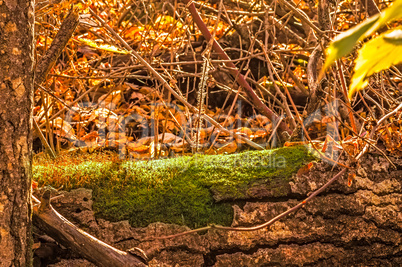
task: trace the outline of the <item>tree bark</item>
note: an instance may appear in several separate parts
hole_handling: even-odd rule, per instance
[[[1,30],[0,41],[0,140],[0,266],[31,266],[31,261],[31,170],[31,112],[32,108],[34,75],[33,68],[33,37],[34,15],[33,1],[26,0],[18,1],[1,1],[0,8],[0,26]]]

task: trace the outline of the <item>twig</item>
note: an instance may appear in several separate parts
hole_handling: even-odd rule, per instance
[[[295,84],[297,89],[305,95],[308,96],[309,92],[308,91],[304,85],[297,77],[290,68],[289,64],[288,64],[283,56],[279,55],[281,61],[285,68],[284,68],[287,74],[289,74],[290,78],[294,81]]]
[[[273,14],[273,12],[271,11],[254,11],[248,12],[250,11],[231,10],[226,10],[225,12],[229,14],[231,14],[243,16],[263,16],[267,14]],[[202,8],[210,11],[216,13],[220,12],[214,8],[198,2],[194,2],[194,4]]]
[[[349,110],[348,110],[349,119],[353,130],[355,132],[357,132],[356,124],[354,118],[353,114],[350,110],[352,110],[351,104],[348,97],[347,88],[344,76],[342,69],[342,65],[340,64],[338,59],[336,62],[336,68],[337,68],[341,83],[342,89],[343,94],[345,99],[346,105]]]
[[[376,146],[371,143],[370,141],[372,137],[369,137],[369,139],[365,138],[366,137],[361,136],[356,132],[349,126],[347,125],[331,111],[330,110],[331,116],[332,114],[334,118],[346,128],[352,132],[356,136],[361,139],[367,144],[372,147],[380,153],[396,170],[397,168],[396,166],[383,151]]]
[[[39,201],[35,196],[31,196],[35,204],[32,211],[34,224],[53,238],[59,243],[70,249],[93,263],[97,266],[110,266],[119,267],[139,266],[143,267],[148,266],[146,263],[146,255],[137,255],[132,255],[131,253],[119,250],[105,243],[77,227],[53,209],[50,203],[52,199],[50,190],[46,190]]]
[[[85,92],[79,97],[71,103],[70,104],[68,107],[70,110],[70,106],[71,107],[78,102],[83,98],[89,93],[96,89],[98,89],[102,83],[102,80],[101,82],[91,88]],[[48,120],[52,120],[58,116],[62,113],[68,108],[66,107],[64,107],[55,114],[51,116],[52,117]],[[40,125],[40,128],[46,125],[44,123]],[[105,79],[103,81],[107,79],[105,77]]]
[[[35,82],[35,85],[39,87],[42,90],[51,96],[58,101],[64,106],[71,110],[72,111],[74,110],[66,103],[61,99],[58,97],[53,93],[41,85]]]
[[[46,139],[40,129],[40,128],[37,123],[35,118],[33,118],[33,124],[34,128],[40,139],[42,143],[45,147],[45,149],[49,154],[52,158],[56,158],[55,152],[53,150],[48,143]]]
[[[270,79],[271,79],[275,89],[276,89],[277,94],[282,98],[283,104],[285,108],[285,111],[290,120],[293,125],[293,130],[297,126],[293,115],[290,110],[286,97],[279,88],[275,81],[273,74],[274,73],[277,78],[280,82],[285,91],[287,91],[288,97],[291,98],[290,94],[288,91],[286,86],[276,71],[269,57],[265,47],[259,40],[255,40],[260,46],[264,53],[266,59],[268,63],[268,70]]]
[[[275,25],[280,29],[278,30],[284,31],[285,33],[294,37],[299,45],[302,46],[307,46],[308,44],[306,40],[301,37],[287,26],[282,24],[279,20],[274,17],[272,17],[272,20]]]
[[[379,125],[383,123],[383,121],[387,119],[398,112],[402,107],[402,103],[400,104],[399,104],[397,108],[396,108],[391,112],[385,115],[378,121],[376,126],[374,130],[375,132],[375,130]]]

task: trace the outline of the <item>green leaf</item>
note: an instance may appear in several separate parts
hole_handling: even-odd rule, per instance
[[[324,71],[334,62],[338,59],[345,55],[349,54],[353,49],[357,41],[359,41],[370,28],[376,23],[380,16],[381,15],[377,14],[347,31],[342,33],[337,36],[327,49],[326,53],[327,57],[323,70]]]
[[[323,70],[324,71],[334,62],[338,59],[352,51],[354,46],[357,42],[362,40],[372,35],[376,31],[382,27],[387,23],[402,18],[402,0],[396,0],[391,6],[384,10],[379,14],[375,15],[363,22],[347,31],[342,33],[337,36],[327,49],[326,53],[327,57]]]
[[[379,72],[402,62],[402,27],[388,31],[374,39],[371,40],[363,45],[359,52],[358,56],[355,62],[354,74],[352,78],[348,96],[350,100],[354,94],[354,93],[362,89],[367,85],[369,76],[375,73]]]
[[[381,16],[380,17],[372,27],[367,31],[363,37],[364,38],[368,37],[374,33],[374,32],[382,27],[388,23],[402,18],[402,0],[396,0],[391,6],[381,12]]]

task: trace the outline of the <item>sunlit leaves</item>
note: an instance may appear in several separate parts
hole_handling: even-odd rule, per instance
[[[388,23],[402,18],[402,0],[396,0],[390,7],[386,9],[381,12],[381,15],[374,25],[365,33],[364,37],[367,37],[373,34],[374,32],[382,27]]]
[[[391,31],[381,35],[365,44],[359,53],[359,57],[356,61],[355,72],[352,81],[349,93],[349,98],[351,98],[355,92],[363,88],[367,85],[367,77],[372,74],[388,68],[393,65],[401,62],[399,46],[401,42],[399,30],[395,32]],[[402,0],[396,0],[393,5],[355,27],[337,36],[336,38],[327,49],[327,59],[323,71],[324,71],[338,59],[352,51],[356,43],[370,36],[383,26],[392,21],[402,18]]]
[[[402,28],[389,31],[375,38],[364,44],[362,48],[359,50],[359,54],[356,60],[356,63],[349,91],[349,98],[351,98],[355,92],[363,88],[367,85],[369,76],[380,71],[387,69],[393,65],[398,64],[402,62]]]
[[[126,40],[130,40],[130,44],[131,43],[136,46],[140,44],[140,50],[163,49],[167,49],[173,44],[177,45],[181,40],[188,26],[183,25],[180,21],[171,16],[165,15],[158,15],[154,22],[149,24],[144,25],[139,23],[135,24],[128,23],[126,31],[124,31],[123,36]]]
[[[159,16],[158,16],[155,22],[156,26],[160,26],[158,28],[161,30],[169,31],[174,28],[177,29],[182,30],[184,26],[181,22],[170,16],[166,15],[161,15]]]
[[[402,18],[402,0],[396,0],[392,6],[384,10],[380,13],[370,18],[349,30],[337,36],[335,39],[327,49],[327,57],[324,69],[328,68],[333,62],[338,59],[347,54],[351,52],[356,43],[368,37],[372,34],[377,30],[385,25],[385,24],[394,20]]]
[[[324,71],[334,62],[338,59],[345,55],[346,55],[352,51],[357,41],[361,40],[366,32],[376,23],[379,18],[379,15],[376,15],[362,23],[351,29],[338,35],[335,39],[330,45],[327,49],[327,58],[324,67]]]
[[[76,40],[86,45],[100,50],[122,54],[129,54],[129,52],[127,50],[121,49],[115,46],[107,44],[100,44],[96,42],[89,39],[81,38],[76,38]]]

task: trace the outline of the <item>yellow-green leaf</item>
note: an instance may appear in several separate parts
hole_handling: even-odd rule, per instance
[[[122,54],[128,54],[131,53],[126,50],[122,49],[121,49],[115,46],[107,44],[99,44],[89,39],[83,38],[76,38],[75,40],[79,41],[79,42],[83,43],[88,46],[101,50],[111,52]]]
[[[349,54],[353,49],[357,41],[359,41],[364,35],[376,22],[381,15],[377,14],[347,31],[342,33],[337,36],[327,49],[326,53],[327,57],[323,70],[324,71],[334,62],[338,59],[345,55]]]
[[[352,51],[354,46],[357,42],[362,40],[372,35],[376,31],[382,27],[387,23],[402,18],[402,0],[396,0],[391,6],[384,10],[379,14],[375,15],[363,22],[347,31],[342,33],[338,35],[326,50],[327,58],[323,70],[324,71],[333,63],[338,59]]]
[[[354,93],[362,89],[367,85],[369,76],[375,73],[379,72],[402,62],[402,27],[386,32],[364,44],[360,50],[357,58],[355,62],[354,74],[352,78],[348,96],[350,99],[354,94]]]
[[[372,27],[364,34],[363,38],[369,37],[371,35],[377,30],[379,29],[388,23],[402,18],[402,0],[396,0],[391,6],[381,12],[381,16],[380,17]]]

